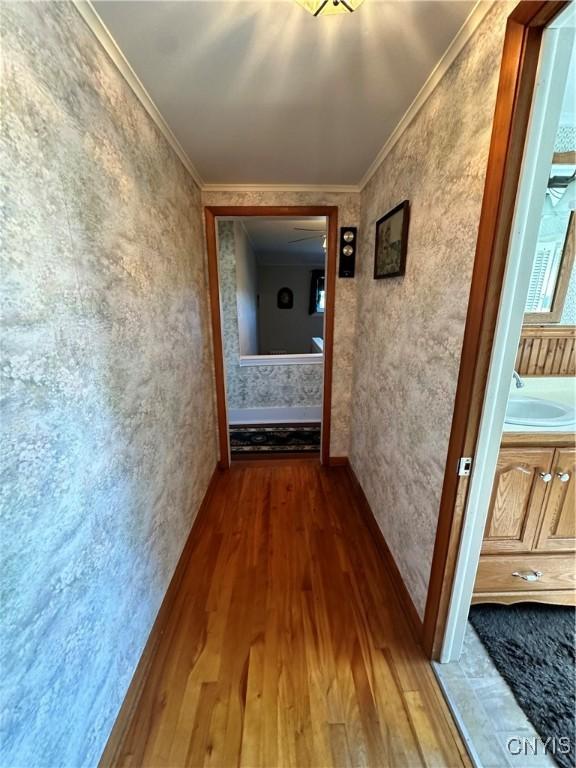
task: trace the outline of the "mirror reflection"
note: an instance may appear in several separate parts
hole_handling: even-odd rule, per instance
[[[327,224],[325,217],[311,217],[301,218],[236,217],[228,219],[219,219],[217,228],[223,324],[237,324],[238,354],[241,358],[293,355],[319,355],[323,353],[325,294],[325,271]],[[224,339],[235,336],[234,328],[224,328]]]
[[[524,325],[575,324],[574,309],[576,303],[574,265],[574,254],[576,194],[576,154],[574,141],[575,107],[573,95],[576,87],[576,75],[572,67],[565,92],[560,121],[556,135],[555,145],[540,223],[535,258],[531,275],[524,320]]]

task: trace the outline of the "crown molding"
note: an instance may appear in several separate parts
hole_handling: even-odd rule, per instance
[[[217,192],[227,192],[231,193],[238,192],[274,192],[297,193],[351,193],[355,194],[359,193],[360,189],[358,185],[313,185],[305,184],[301,185],[295,184],[224,184],[226,183],[212,184],[203,184],[202,191],[206,193]]]
[[[129,63],[112,35],[89,0],[72,0],[75,7],[117,68],[119,72],[177,155],[197,185],[203,193],[275,193],[357,194],[362,191],[440,82],[451,65],[470,39],[496,0],[478,0],[475,6],[407,110],[375,158],[359,184],[344,185],[246,184],[204,183],[194,165]]]
[[[411,104],[390,135],[358,185],[359,189],[363,190],[382,163],[440,82],[449,68],[468,42],[489,11],[497,0],[478,0],[471,12],[445,52],[436,65]]]
[[[109,30],[89,0],[72,0],[73,4],[133,92],[181,161],[199,188],[203,189],[203,180],[185,151],[170,128],[149,94],[129,63]]]

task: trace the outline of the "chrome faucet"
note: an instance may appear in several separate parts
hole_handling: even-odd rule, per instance
[[[525,385],[524,381],[522,379],[515,369],[513,372],[513,379],[515,383],[516,388],[519,389],[524,387]]]

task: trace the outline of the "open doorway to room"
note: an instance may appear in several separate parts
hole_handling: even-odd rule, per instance
[[[525,39],[524,61],[532,59],[533,88],[526,103],[528,109],[523,157],[516,156],[519,171],[508,222],[508,240],[493,335],[483,339],[490,359],[483,390],[476,379],[471,388],[479,400],[470,402],[467,424],[478,420],[477,438],[462,453],[454,469],[460,483],[443,565],[436,619],[427,626],[429,646],[441,662],[434,667],[475,763],[482,766],[573,766],[576,758],[576,671],[575,667],[576,541],[575,473],[576,469],[576,273],[574,267],[574,212],[576,208],[576,60],[574,8],[569,7],[549,21],[536,48],[535,37]],[[527,82],[519,80],[519,94]]]
[[[212,314],[215,345],[216,368],[222,464],[237,459],[307,456],[321,456],[325,462],[329,453],[331,358],[335,263],[335,212],[331,209],[278,209],[207,209],[208,245],[211,274]]]

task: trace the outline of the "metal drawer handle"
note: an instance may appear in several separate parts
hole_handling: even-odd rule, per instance
[[[548,483],[552,480],[552,474],[548,472],[541,472],[540,471],[539,476],[543,481],[543,482]]]
[[[519,572],[517,571],[512,573],[512,576],[520,578],[528,582],[532,582],[540,580],[543,574],[539,571],[533,571]]]
[[[560,482],[565,483],[569,481],[570,477],[570,473],[566,472],[557,472],[556,474],[560,481]]]

